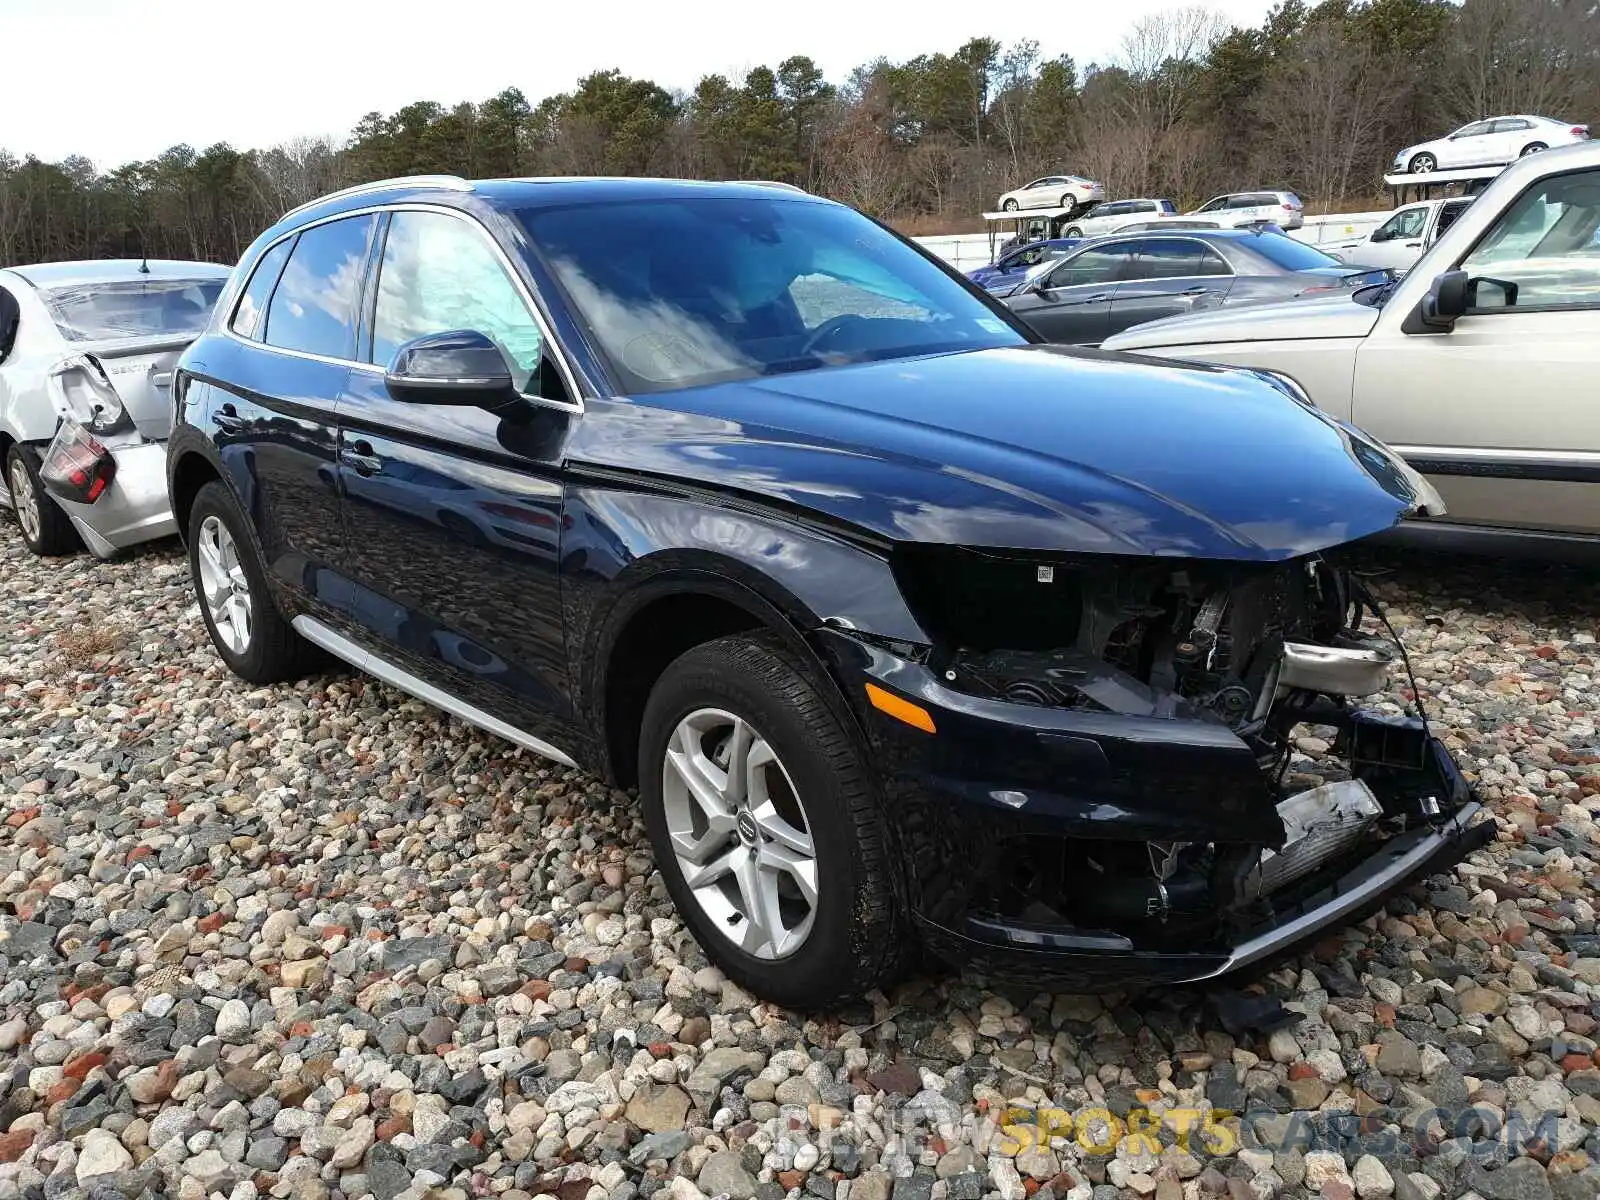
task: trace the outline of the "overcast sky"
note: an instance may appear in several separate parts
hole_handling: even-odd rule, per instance
[[[949,51],[973,36],[1037,40],[1046,56],[1069,52],[1081,65],[1113,56],[1125,31],[1142,16],[1176,7],[1175,0],[1126,0],[1104,5],[931,0],[887,5],[857,0],[292,0],[0,0],[0,148],[53,161],[78,152],[105,168],[185,142],[199,149],[223,140],[240,149],[264,147],[301,135],[343,137],[368,110],[391,111],[414,100],[477,101],[516,85],[535,103],[593,71],[615,67],[667,87],[689,89],[706,73],[733,74],[795,54],[809,54],[836,83],[855,66],[882,55],[898,61],[926,52]],[[1211,0],[1206,6],[1239,23],[1258,24],[1271,0]]]

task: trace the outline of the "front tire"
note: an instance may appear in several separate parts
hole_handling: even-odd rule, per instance
[[[36,556],[51,557],[68,554],[79,548],[82,543],[70,520],[45,489],[32,454],[21,445],[13,444],[5,457],[6,481],[24,543]]]
[[[1431,173],[1437,169],[1437,159],[1431,154],[1424,153],[1413,156],[1408,165],[1409,173],[1416,174]]]
[[[320,658],[315,647],[299,636],[278,610],[269,589],[266,574],[242,513],[226,485],[215,479],[201,487],[191,508],[187,537],[191,575],[202,617],[215,649],[232,672],[249,682],[266,685],[307,674]]]
[[[1525,157],[1542,151],[1548,148],[1546,144],[1541,142],[1533,142],[1522,148],[1518,157]]]
[[[861,995],[891,979],[907,949],[886,829],[859,745],[802,661],[771,635],[737,635],[697,646],[668,665],[651,693],[642,722],[639,777],[644,819],[660,870],[679,912],[707,954],[734,982],[762,997],[796,1009],[816,1009]]]
[[[1007,199],[1002,206],[1002,210],[1008,212],[1014,212],[1019,210],[1019,202],[1014,199]]]
[[[1063,236],[1069,238],[1082,238],[1084,235],[1080,226],[1072,225],[1066,230]]]

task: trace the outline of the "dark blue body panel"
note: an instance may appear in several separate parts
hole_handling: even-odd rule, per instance
[[[1027,347],[836,368],[594,405],[576,429],[567,453],[574,467],[595,464],[681,480],[798,508],[885,540],[1062,552],[1158,555],[1257,561],[1283,560],[1388,529],[1401,518],[1412,498],[1370,472],[1352,449],[1352,433],[1246,373],[1045,347]]]
[[[1199,719],[1156,721],[963,699],[927,667],[932,637],[904,598],[892,564],[901,547],[934,545],[1030,555],[1192,559],[1262,568],[1391,529],[1416,499],[1380,448],[1249,373],[1034,344],[810,370],[635,397],[622,394],[511,209],[753,190],[740,185],[641,180],[565,180],[380,188],[327,200],[287,217],[248,250],[207,331],[182,358],[168,472],[179,522],[202,482],[223,479],[245,513],[282,613],[312,617],[420,679],[623,781],[635,768],[617,742],[619,645],[648,646],[674,596],[704,596],[783,636],[837,687],[837,703],[870,746],[913,906],[935,925],[958,926],[962,872],[976,860],[987,821],[1017,831],[992,798],[997,789],[1024,789],[1038,799],[1030,819],[1054,835],[1206,840],[1225,817],[1232,837],[1269,843],[1283,832],[1261,773],[1244,743],[1225,726]],[[564,381],[507,409],[399,402],[388,392],[381,363],[329,361],[245,342],[226,328],[243,280],[267,245],[309,222],[393,204],[455,210],[476,221],[506,255],[559,353]],[[932,752],[866,704],[867,679],[937,708],[944,735]]]

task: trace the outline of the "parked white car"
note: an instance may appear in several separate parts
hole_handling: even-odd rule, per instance
[[[1343,261],[1403,271],[1410,269],[1432,243],[1448,229],[1473,201],[1473,196],[1423,201],[1402,207],[1364,237],[1322,244],[1318,247]]]
[[[1092,238],[1111,234],[1131,225],[1177,217],[1180,213],[1177,204],[1169,199],[1127,199],[1097,205],[1086,215],[1075,218],[1061,236]]]
[[[1057,209],[1080,210],[1104,200],[1104,184],[1073,175],[1053,175],[1033,180],[1019,188],[1002,194],[999,200],[999,211],[1016,211],[1020,209]]]
[[[135,543],[175,533],[165,473],[165,444],[172,423],[171,377],[179,354],[203,329],[231,269],[205,262],[109,260],[20,266],[0,271],[0,458],[4,464],[0,506],[14,509],[25,544],[37,555],[62,554],[84,545],[102,559]]]
[[[1449,507],[1447,520],[1408,526],[1410,535],[1487,548],[1521,540],[1541,547],[1600,540],[1600,405],[1595,402],[1600,370],[1600,145],[1587,144],[1527,157],[1507,168],[1458,218],[1399,282],[1345,296],[1208,312],[1147,323],[1106,340],[1106,348],[1269,370],[1294,380],[1318,407],[1361,426],[1394,448],[1431,480]]]
[[[1286,231],[1302,228],[1304,221],[1303,201],[1291,191],[1256,191],[1229,194],[1213,197],[1188,216],[1202,216],[1216,220],[1225,227],[1235,227],[1270,221]]]
[[[1424,174],[1436,171],[1505,164],[1531,153],[1590,140],[1588,127],[1541,116],[1515,115],[1495,117],[1470,123],[1442,138],[1404,148],[1395,155],[1391,168],[1394,173]]]

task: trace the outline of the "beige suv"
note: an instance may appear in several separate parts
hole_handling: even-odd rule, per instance
[[[1587,143],[1525,157],[1500,174],[1398,283],[1345,296],[1208,312],[1139,325],[1105,342],[1112,349],[1272,370],[1295,380],[1319,407],[1362,427],[1397,450],[1432,480],[1449,508],[1448,520],[1407,526],[1407,535],[1487,548],[1518,541],[1549,549],[1600,538],[1600,144]]]

